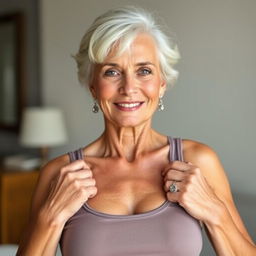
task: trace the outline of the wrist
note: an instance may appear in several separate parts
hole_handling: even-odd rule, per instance
[[[65,222],[61,216],[60,214],[54,214],[53,211],[46,206],[45,206],[41,208],[38,214],[38,216],[37,221],[39,226],[47,227],[51,229],[60,229],[62,230],[65,224]]]
[[[46,206],[40,208],[38,212],[32,215],[33,216],[27,231],[27,233],[23,240],[17,253],[17,255],[25,255],[29,256],[40,255],[42,256],[47,255],[55,255],[54,252],[55,251],[65,223],[58,221],[58,218],[53,218],[51,213],[47,210]]]
[[[210,214],[209,214],[207,219],[205,221],[204,219],[204,224],[209,228],[207,229],[216,227],[217,228],[221,228],[227,219],[228,221],[229,217],[231,217],[225,205],[221,200],[217,199],[218,200],[215,200],[212,207],[211,208]]]

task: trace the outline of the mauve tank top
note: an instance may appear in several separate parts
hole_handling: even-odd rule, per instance
[[[99,212],[93,209],[86,203],[65,224],[60,241],[60,245],[63,256],[198,256],[202,248],[202,239],[201,228],[199,222],[191,216],[179,205],[167,200],[157,208],[144,213],[129,215],[115,215]],[[168,137],[170,146],[170,161],[178,160],[183,162],[182,147],[182,142],[180,138],[176,138]],[[70,161],[74,161],[83,158],[82,149],[79,149],[73,152],[69,152]]]

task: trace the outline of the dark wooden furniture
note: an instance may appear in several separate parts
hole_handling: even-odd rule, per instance
[[[31,171],[22,171],[14,170],[10,171],[0,167],[0,243],[3,244],[9,243],[10,244],[18,244],[19,242],[25,226],[28,221],[31,201],[32,196],[39,174],[39,170]]]

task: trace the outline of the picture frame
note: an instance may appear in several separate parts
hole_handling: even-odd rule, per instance
[[[24,107],[25,85],[26,81],[25,80],[25,46],[24,41],[25,37],[24,32],[24,14],[20,12],[5,14],[0,16],[0,130],[5,130],[13,132],[18,132],[20,127],[22,111]]]

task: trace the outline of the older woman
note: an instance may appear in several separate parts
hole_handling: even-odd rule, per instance
[[[202,248],[201,225],[204,225],[217,255],[256,255],[255,246],[245,228],[233,202],[229,184],[221,164],[215,152],[208,146],[195,141],[175,138],[161,134],[151,128],[152,116],[158,107],[161,111],[164,107],[162,98],[166,90],[167,84],[174,81],[177,74],[173,67],[179,56],[176,48],[170,46],[168,39],[155,23],[150,14],[142,10],[134,8],[120,8],[109,11],[96,19],[83,37],[78,54],[75,56],[78,66],[79,79],[83,85],[87,85],[94,99],[93,112],[97,113],[100,107],[104,117],[105,127],[103,134],[89,145],[59,157],[51,161],[42,169],[32,206],[32,219],[26,236],[21,244],[18,255],[54,255],[59,240],[63,255],[73,255],[77,256],[88,255],[123,255],[176,255],[188,256],[199,255]]]

